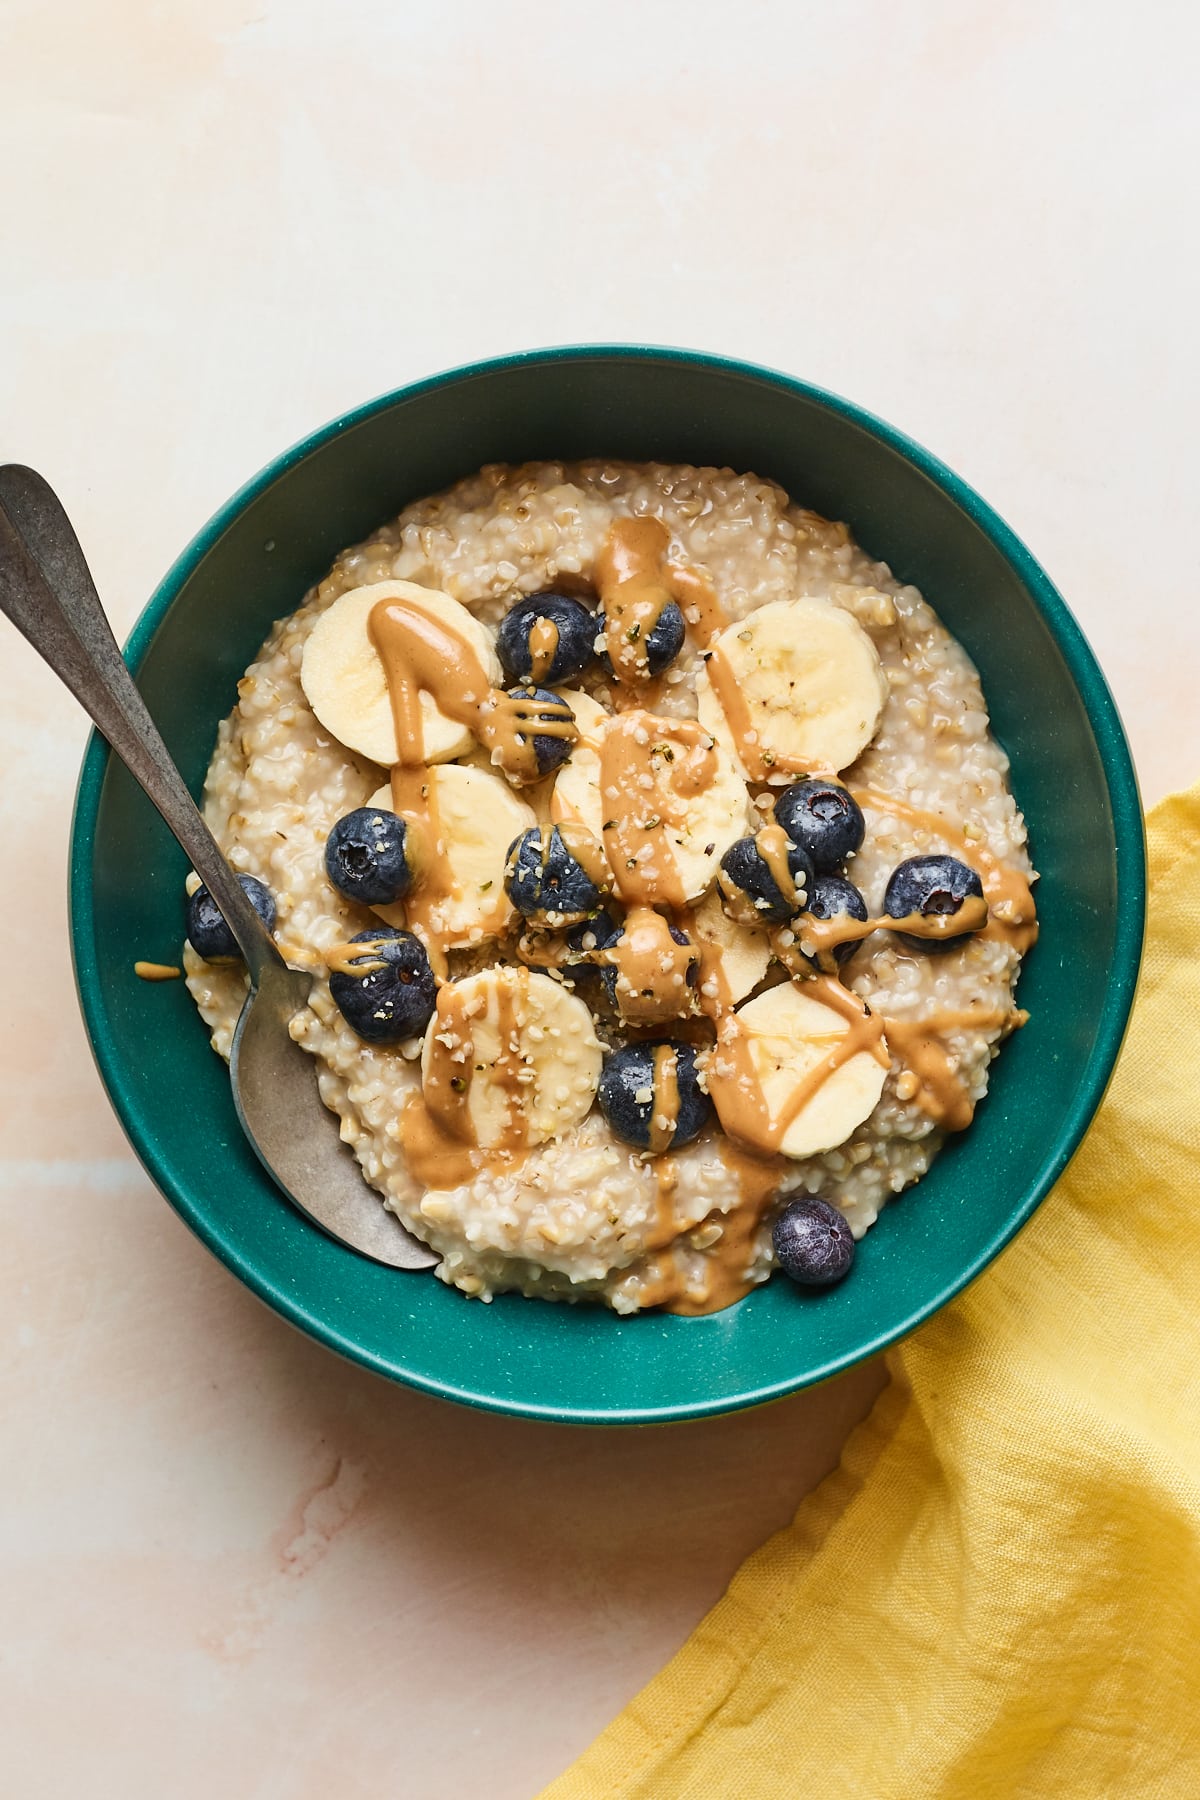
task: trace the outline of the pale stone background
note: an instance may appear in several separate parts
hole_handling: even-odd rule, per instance
[[[981,489],[1039,553],[1092,635],[1130,725],[1148,800],[1200,771],[1200,622],[1195,569],[1197,16],[1192,5],[938,0],[849,4],[612,0],[602,7],[345,0],[4,0],[0,7],[0,455],[39,465],[67,500],[121,633],[182,543],[245,476],[313,425],[375,392],[459,361],[543,343],[622,338],[731,351],[805,375],[863,402],[928,444]],[[0,1789],[15,1796],[286,1800],[530,1796],[679,1644],[739,1562],[830,1463],[882,1378],[876,1368],[755,1416],[639,1435],[568,1432],[444,1408],[342,1365],[269,1315],[194,1243],[134,1166],[102,1096],[76,1015],[65,940],[64,853],[82,717],[24,647],[0,630],[3,1203]]]

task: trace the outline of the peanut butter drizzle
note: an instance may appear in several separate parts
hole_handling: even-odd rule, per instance
[[[962,828],[936,812],[916,807],[895,797],[865,786],[849,790],[860,806],[906,820],[954,845],[964,861],[977,865],[990,913],[983,935],[1009,943],[1023,955],[1038,938],[1038,923],[1029,876],[995,856],[985,843],[969,840]]]
[[[544,680],[552,665],[559,644],[559,630],[553,620],[540,616],[534,623],[529,636],[529,649],[531,662],[530,679],[535,684]]]
[[[555,832],[596,889],[602,894],[607,892],[611,884],[611,873],[602,846],[588,829],[574,819],[542,826],[541,855],[543,874],[549,862]]]
[[[718,1055],[733,1063],[733,1076],[710,1073],[709,1088],[715,1099],[718,1091],[724,1096],[720,1114],[725,1131],[754,1151],[779,1154],[788,1129],[822,1086],[850,1059],[864,1050],[874,1054],[883,1034],[879,1022],[864,1010],[860,1015],[862,1029],[854,1024],[844,1033],[830,1035],[830,1049],[792,1090],[778,1116],[773,1119],[751,1055],[749,1043],[735,1014],[727,1015],[718,1029]]]
[[[447,979],[447,965],[436,924],[443,901],[457,896],[459,890],[448,858],[431,770],[423,763],[410,766],[400,761],[390,772],[392,810],[405,821],[418,862],[418,880],[401,905],[407,926],[421,939],[438,980]]]
[[[474,729],[484,742],[489,731],[494,741],[492,759],[520,784],[525,785],[541,779],[542,772],[538,764],[535,736],[576,742],[578,733],[571,710],[564,701],[539,701],[493,690],[493,694]]]
[[[507,1116],[505,1128],[495,1148],[503,1154],[517,1151],[525,1147],[527,1134],[522,1079],[523,1065],[520,1050],[520,1023],[515,1002],[518,987],[524,999],[527,994],[528,972],[521,968],[513,970],[511,978],[498,983],[497,1001],[499,1048],[494,1071],[505,1095]]]
[[[803,914],[793,922],[793,929],[804,953],[814,957],[825,972],[834,973],[827,961],[836,948],[846,943],[861,941],[878,929],[942,941],[980,933],[990,919],[987,899],[969,894],[956,913],[950,914],[930,914],[912,913],[898,917],[882,915],[861,921],[843,913],[827,920]]]
[[[648,1150],[650,1156],[660,1156],[670,1147],[677,1123],[680,1101],[677,1054],[670,1045],[660,1045],[655,1050],[652,1083],[652,1095]]]
[[[517,1169],[528,1155],[520,1067],[518,1022],[513,985],[501,984],[498,994],[499,1051],[494,1069],[507,1097],[507,1119],[500,1141],[485,1148],[479,1146],[469,1108],[470,1087],[476,1071],[474,1042],[459,988],[448,982],[438,992],[436,1028],[431,1037],[429,1063],[422,1094],[413,1094],[402,1109],[399,1135],[409,1170],[425,1189],[445,1189],[468,1182],[484,1167],[496,1172]]]
[[[950,1132],[963,1130],[971,1123],[974,1115],[974,1105],[966,1086],[958,1075],[948,1050],[931,1032],[923,1021],[891,1021],[889,1025],[889,1041],[902,1062],[918,1081],[917,1091],[912,1097],[920,1109],[936,1123]]]
[[[791,907],[799,905],[799,894],[803,889],[798,890],[796,881],[789,864],[789,853],[793,846],[782,826],[773,821],[761,827],[755,834],[755,845],[775,884]]]
[[[595,565],[594,577],[605,619],[606,648],[619,684],[643,686],[650,680],[646,643],[666,606],[673,600],[680,606],[687,626],[703,649],[729,621],[706,571],[665,558],[671,535],[662,520],[650,516],[616,520]],[[619,711],[623,703],[619,691],[614,698]],[[653,704],[647,696],[641,704]]]
[[[395,722],[399,762],[412,766],[425,761],[419,700],[422,691],[430,695],[442,712],[486,740],[477,729],[495,694],[475,647],[445,622],[430,615],[410,600],[395,598],[381,600],[371,609],[367,631],[384,667]]]
[[[420,1094],[414,1092],[403,1107],[400,1118],[400,1142],[407,1167],[415,1180],[428,1190],[444,1190],[468,1183],[490,1160],[477,1149],[451,1134],[431,1112]]]
[[[385,599],[372,608],[367,631],[384,667],[395,725],[399,765],[419,767],[425,762],[419,694],[428,693],[441,712],[470,731],[502,768],[519,767],[528,757],[522,740],[532,734],[573,739],[576,734],[569,708],[561,701],[555,706],[524,701],[492,687],[475,647],[443,621],[433,618],[415,603],[402,599]]]
[[[425,1110],[445,1135],[460,1144],[475,1145],[476,1137],[469,1109],[469,1093],[474,1071],[474,1042],[461,988],[452,983],[446,983],[438,990],[435,1016],[428,1040],[429,1052],[423,1083]]]
[[[975,1104],[959,1074],[950,1050],[939,1040],[939,1033],[967,1029],[986,1030],[1004,1026],[1019,1027],[1029,1016],[1017,1009],[964,1009],[960,1011],[942,1010],[921,1019],[905,1020],[887,1017],[884,1022],[888,1042],[895,1056],[914,1076],[919,1084],[913,1100],[937,1125],[950,1132],[964,1130],[973,1120]]]
[[[167,965],[139,959],[134,962],[134,972],[137,977],[148,982],[161,982],[181,978],[183,969],[174,965]]]
[[[653,1167],[656,1183],[656,1211],[645,1245],[647,1253],[661,1251],[672,1245],[680,1234],[680,1228],[675,1214],[674,1197],[678,1182],[678,1170],[675,1158],[667,1153],[656,1157]]]
[[[774,1142],[767,1147],[778,1150],[788,1128],[826,1080],[853,1057],[861,1053],[871,1054],[884,1068],[890,1065],[882,1019],[876,1015],[853,993],[832,977],[820,976],[806,987],[806,993],[846,1019],[848,1030],[831,1039],[831,1050],[794,1089],[774,1126]]]
[[[616,971],[616,1004],[623,1020],[632,1026],[650,1026],[677,1019],[688,1007],[688,975],[701,959],[696,944],[679,945],[671,935],[668,920],[649,906],[637,905],[628,911],[620,939],[594,954],[593,961]]]
[[[713,583],[707,573],[692,566],[672,562],[667,565],[666,580],[684,615],[685,621],[702,648],[706,648],[714,637],[729,623],[729,617],[717,596]]]
[[[404,917],[425,946],[436,975],[444,980],[448,971],[436,928],[440,904],[458,893],[437,814],[433,779],[425,756],[420,694],[427,691],[447,716],[474,719],[491,688],[474,648],[450,628],[405,600],[379,601],[369,616],[368,633],[384,667],[397,743],[397,759],[390,776],[393,810],[404,820],[420,862],[419,880],[404,902]]]
[[[322,955],[328,974],[349,974],[359,977],[382,970],[387,966],[379,951],[388,940],[382,936],[356,942],[340,942],[328,948]]]
[[[448,982],[439,989],[424,1086],[425,1105],[429,1115],[448,1137],[468,1145],[477,1145],[477,1136],[469,1108],[470,1092],[476,1070],[475,1042],[459,986]],[[487,1154],[510,1155],[525,1148],[526,1138],[517,990],[524,990],[529,977],[524,969],[513,969],[510,979],[497,984],[497,1032],[499,1048],[492,1072],[506,1099],[506,1122],[498,1141],[487,1146]]]
[[[749,780],[761,782],[781,773],[795,774],[814,773],[794,758],[761,745],[752,723],[749,707],[733,669],[719,644],[712,644],[706,652],[705,667],[711,688],[722,710],[740,760]]]
[[[725,975],[723,953],[720,943],[696,932],[691,934],[699,952],[698,991],[698,1002],[702,1011],[715,1022],[732,1007],[732,995]]]
[[[550,971],[593,960],[590,952],[578,953],[572,950],[562,937],[547,930],[525,928],[521,931],[514,944],[515,952],[522,963],[536,971]]]
[[[741,1200],[728,1212],[712,1211],[696,1230],[710,1224],[721,1227],[721,1237],[704,1255],[702,1283],[694,1285],[686,1278],[675,1248],[681,1236],[670,1213],[671,1236],[664,1240],[661,1234],[667,1224],[661,1199],[656,1230],[647,1243],[647,1250],[655,1252],[640,1304],[685,1316],[700,1316],[726,1309],[758,1285],[748,1275],[757,1235],[777,1192],[781,1177],[779,1169],[741,1151],[736,1145],[724,1139],[719,1145],[721,1157],[739,1185]]]
[[[716,776],[717,762],[713,738],[693,719],[665,719],[647,712],[633,710],[611,720],[604,733],[600,753],[600,777],[605,852],[617,890],[626,903],[683,907],[688,903],[671,843],[671,831],[682,825],[685,800],[706,790]],[[652,777],[653,787],[644,790],[638,783],[643,774]]]
[[[673,597],[665,578],[664,562],[670,534],[662,521],[654,517],[627,517],[615,521],[596,562],[594,576],[604,615],[606,648],[617,682],[636,687],[650,680],[647,641]]]

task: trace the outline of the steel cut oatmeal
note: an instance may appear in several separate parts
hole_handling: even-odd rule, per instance
[[[1022,1020],[1012,996],[1022,956],[1037,935],[1025,834],[973,665],[918,592],[768,480],[723,470],[594,462],[486,468],[347,550],[298,610],[277,625],[242,680],[207,773],[206,817],[235,867],[270,890],[280,951],[315,980],[292,1032],[318,1062],[321,1093],[382,1202],[441,1256],[440,1278],[485,1300],[497,1291],[698,1313],[729,1305],[781,1264],[814,1284],[842,1274],[859,1239],[889,1198],[923,1175],[948,1133],[968,1127],[1002,1038]],[[227,1057],[247,978],[197,912],[191,901],[186,977],[218,1051]]]

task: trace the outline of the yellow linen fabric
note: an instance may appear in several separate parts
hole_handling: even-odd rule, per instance
[[[1147,957],[1129,1037],[1110,1091],[1073,1165],[1023,1234],[971,1289],[890,1356],[891,1386],[851,1439],[839,1470],[802,1504],[794,1522],[751,1557],[684,1647],[543,1800],[808,1800],[1150,1800],[1200,1800],[1200,788],[1161,804],[1150,817],[1151,898]]]

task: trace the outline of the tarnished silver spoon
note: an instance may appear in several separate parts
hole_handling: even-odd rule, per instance
[[[251,986],[232,1041],[231,1076],[237,1114],[252,1146],[287,1197],[327,1233],[369,1258],[401,1269],[430,1269],[439,1259],[404,1228],[366,1183],[318,1093],[315,1060],[289,1037],[288,1023],[307,1001],[312,977],[288,968],[192,800],[121,656],[73,529],[58,499],[43,478],[21,465],[0,466],[0,608],[67,685],[159,811],[222,912],[244,956]]]

